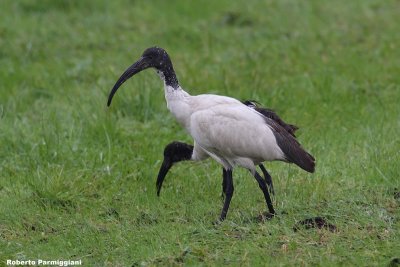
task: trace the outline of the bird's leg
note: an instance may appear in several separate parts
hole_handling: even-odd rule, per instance
[[[268,191],[266,183],[262,177],[261,177],[255,170],[253,174],[259,185],[259,186],[263,192],[265,199],[270,215],[275,215],[275,213],[271,199]]]
[[[226,175],[224,179],[226,181],[225,192],[226,195],[222,211],[220,217],[220,221],[223,221],[226,217],[229,207],[230,203],[234,190],[232,175],[232,170],[226,170]]]
[[[226,170],[223,168],[222,167],[223,173],[222,177],[223,175],[222,188],[221,199],[224,200],[226,194],[226,190],[227,178],[226,179],[227,174]]]
[[[272,195],[275,195],[274,190],[272,179],[272,178],[268,172],[262,164],[259,164],[259,166],[262,172],[263,172],[264,178],[268,187],[268,188]]]

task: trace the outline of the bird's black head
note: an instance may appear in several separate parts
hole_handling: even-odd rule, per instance
[[[142,59],[148,64],[148,67],[152,67],[157,69],[161,71],[166,68],[166,65],[171,64],[171,61],[168,54],[167,53],[164,49],[157,47],[152,47],[145,50],[142,55]]]
[[[185,160],[190,160],[191,157],[193,152],[193,146],[191,145],[180,142],[174,141],[166,146],[164,150],[164,159],[167,160],[171,161],[173,163]]]
[[[174,88],[178,88],[179,85],[173,68],[172,63],[167,53],[164,49],[157,47],[152,47],[145,50],[139,60],[130,66],[121,76],[117,81],[111,91],[109,95],[108,101],[107,105],[110,106],[111,102],[114,95],[118,89],[123,83],[134,75],[148,68],[155,68],[166,84]]]
[[[180,142],[174,141],[166,146],[164,150],[164,159],[159,171],[156,184],[157,188],[157,195],[159,196],[162,185],[165,177],[170,169],[174,163],[186,160],[190,160],[193,152],[193,146]]]

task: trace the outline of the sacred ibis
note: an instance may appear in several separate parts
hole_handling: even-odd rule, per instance
[[[263,192],[271,217],[275,214],[265,182],[257,172],[255,166],[265,161],[272,161],[277,160],[295,164],[306,171],[314,173],[315,165],[315,160],[312,155],[305,151],[293,136],[275,121],[254,109],[231,97],[208,94],[193,96],[184,91],[179,83],[169,56],[164,49],[157,47],[152,47],[145,50],[140,58],[126,70],[116,82],[109,95],[107,106],[111,104],[112,98],[120,86],[128,79],[139,72],[148,68],[154,68],[164,83],[164,90],[167,107],[180,124],[184,127],[194,140],[192,160],[201,160],[210,156],[224,167],[226,183],[226,195],[224,203],[219,219],[223,221],[226,217],[234,190],[232,175],[233,169],[238,166],[248,169],[257,181]]]
[[[159,197],[162,186],[164,180],[168,172],[173,165],[178,162],[183,161],[187,161],[192,160],[193,150],[193,146],[188,144],[176,141],[173,141],[167,145],[164,149],[164,158],[158,174],[156,183],[157,189],[157,194]],[[259,107],[257,102],[248,100],[242,103],[254,109],[262,114],[267,117],[270,118],[276,122],[292,135],[295,138],[295,132],[298,128],[297,126],[290,124],[285,123],[273,110],[266,108]],[[265,167],[260,162],[259,166],[262,172],[270,192],[274,195],[274,190],[273,186],[272,179]],[[222,188],[223,196],[225,195],[225,191],[226,179],[225,169],[223,167],[223,177]]]

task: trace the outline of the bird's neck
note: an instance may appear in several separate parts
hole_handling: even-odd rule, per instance
[[[193,152],[193,146],[180,142],[176,142],[176,141],[171,143],[165,148],[164,153],[164,158],[168,160],[173,163],[174,163],[191,159]]]
[[[173,115],[182,126],[188,130],[189,129],[191,110],[190,106],[188,103],[190,96],[187,92],[185,92],[179,85],[176,89],[171,86],[167,85],[165,81],[164,85],[165,97],[167,103],[167,107]]]
[[[167,61],[164,66],[160,69],[156,69],[157,73],[162,80],[164,81],[165,85],[170,87],[176,89],[180,88],[179,83],[174,70],[172,63],[169,61]]]
[[[182,101],[185,102],[185,98],[190,96],[187,92],[182,89],[179,85],[176,87],[174,87],[170,85],[165,81],[164,82],[164,90],[165,96],[167,103],[168,107],[172,102],[178,101],[178,102]]]

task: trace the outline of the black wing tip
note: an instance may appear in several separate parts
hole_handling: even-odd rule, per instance
[[[269,108],[261,107],[261,105],[258,101],[254,100],[246,100],[241,102],[248,107],[251,107],[266,117],[267,117],[275,121],[294,137],[296,138],[295,133],[299,128],[298,126],[284,122],[274,110]]]
[[[299,129],[299,127],[295,125],[286,123],[286,122],[281,119],[274,110],[266,108],[254,106],[254,109],[258,112],[262,114],[263,116],[272,120],[280,126],[291,135],[296,138],[295,132]],[[248,102],[250,102],[251,105],[253,102],[247,101],[246,100],[245,104]],[[249,106],[251,107],[252,106],[248,105]]]
[[[254,107],[256,108],[261,105],[258,101],[254,100],[246,100],[241,102],[243,103],[243,104],[250,107]]]
[[[310,166],[310,168],[305,171],[308,171],[310,173],[314,173],[315,171],[315,162],[313,162]]]
[[[289,128],[290,127],[292,132],[294,133],[300,128],[297,126],[292,124],[287,124]]]
[[[315,159],[311,154],[307,153],[307,162],[301,166],[304,170],[310,173],[314,173],[315,171],[315,166],[316,164]]]

